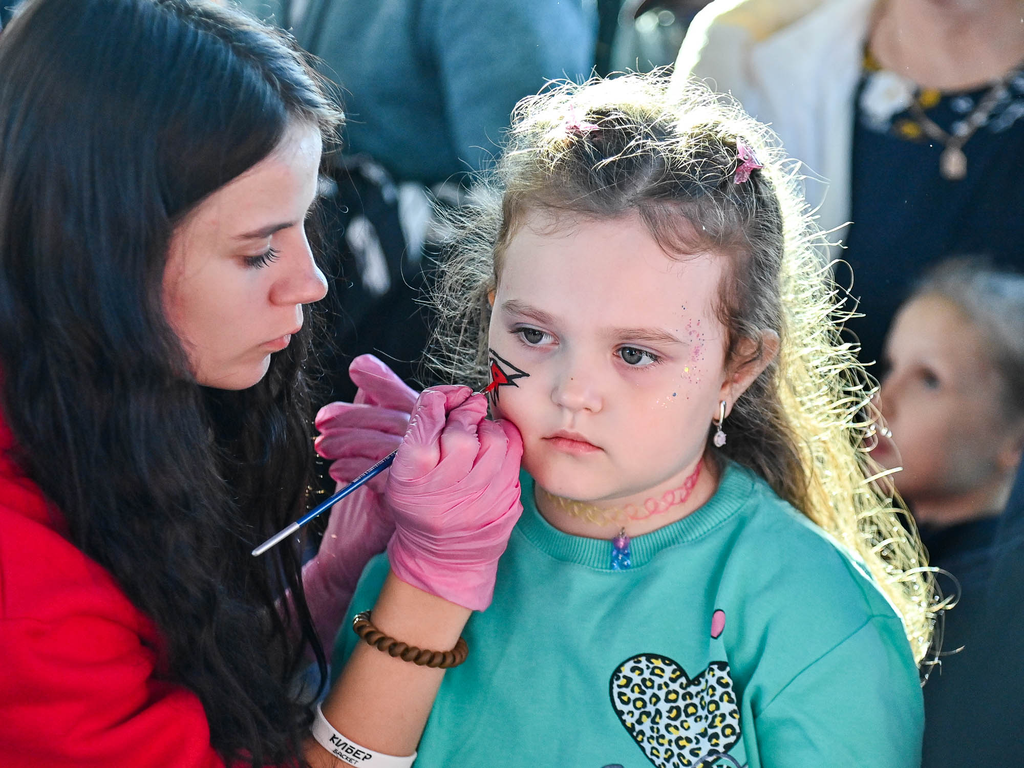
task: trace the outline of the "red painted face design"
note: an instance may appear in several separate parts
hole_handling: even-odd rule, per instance
[[[499,394],[499,388],[503,386],[519,387],[515,380],[528,377],[529,374],[497,355],[493,350],[489,348],[490,362],[490,373],[491,381],[483,390],[494,403],[498,402]]]

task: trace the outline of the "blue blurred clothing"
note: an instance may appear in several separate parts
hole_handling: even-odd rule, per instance
[[[944,659],[943,673],[935,674],[925,687],[927,714],[923,758],[924,768],[959,768],[963,766],[984,766],[988,768],[1019,768],[1024,748],[1024,613],[1024,467],[1022,463],[1011,499],[1001,517],[996,520],[998,528],[986,567],[990,575],[982,593],[975,592],[975,599],[953,609],[949,620],[955,619],[953,643],[943,645],[944,651],[962,645],[964,652]]]
[[[346,116],[346,154],[367,154],[386,168],[397,181],[418,181],[428,186],[483,167],[494,154],[517,101],[540,90],[548,79],[588,77],[592,69],[598,16],[593,0],[355,0],[311,0],[294,32],[301,45],[322,59],[324,74],[343,86]],[[242,4],[265,18],[272,12],[280,22],[287,8],[280,0],[271,3],[244,0]]]

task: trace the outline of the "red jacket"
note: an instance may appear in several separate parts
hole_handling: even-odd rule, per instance
[[[23,476],[6,455],[12,443],[11,433],[0,419],[0,765],[4,768],[43,768],[65,766],[80,768],[124,768],[224,766],[210,745],[208,724],[200,700],[189,690],[160,678],[158,649],[162,643],[153,623],[134,607],[108,572],[70,543],[62,532],[62,517],[36,485]]]

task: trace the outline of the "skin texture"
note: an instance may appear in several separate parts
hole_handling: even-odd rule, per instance
[[[922,87],[950,90],[966,90],[980,87],[1004,74],[1024,58],[1024,29],[1020,0],[887,0],[878,3],[869,43],[872,52],[884,67],[908,77]]]
[[[904,467],[893,477],[897,488],[912,507],[919,522],[939,527],[998,513],[1005,503],[1014,470],[1021,457],[1021,424],[1007,415],[1003,403],[1003,384],[990,359],[982,333],[954,304],[941,297],[925,295],[909,301],[900,311],[887,340],[886,353],[890,368],[881,385],[881,406],[893,440],[882,439],[872,455],[885,467]]]
[[[502,389],[494,412],[516,424],[524,439],[524,466],[547,493],[610,508],[640,503],[681,486],[703,456],[711,421],[723,399],[728,410],[771,357],[734,371],[725,360],[726,331],[712,311],[726,259],[707,254],[668,257],[635,215],[607,220],[555,218],[533,211],[505,251],[493,305],[489,342],[493,351],[529,375]],[[679,519],[706,502],[718,487],[714,462],[709,462],[688,501],[655,518],[630,523],[626,533],[637,536]],[[539,510],[556,528],[579,535],[606,539],[619,531],[570,516],[538,493]]]
[[[322,141],[316,126],[297,122],[289,127],[279,146],[267,158],[202,201],[172,235],[163,284],[163,300],[167,318],[184,345],[197,383],[222,389],[239,390],[255,385],[267,372],[271,354],[284,349],[303,323],[303,305],[323,298],[327,289],[325,278],[315,264],[304,230],[304,218],[315,199]]]

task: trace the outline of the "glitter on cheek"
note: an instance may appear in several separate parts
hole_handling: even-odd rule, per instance
[[[691,384],[700,384],[699,374],[700,370],[697,363],[705,361],[706,335],[700,328],[701,320],[691,320],[687,322],[686,328],[690,345],[690,355],[689,364],[684,366],[683,373],[684,380]]]

